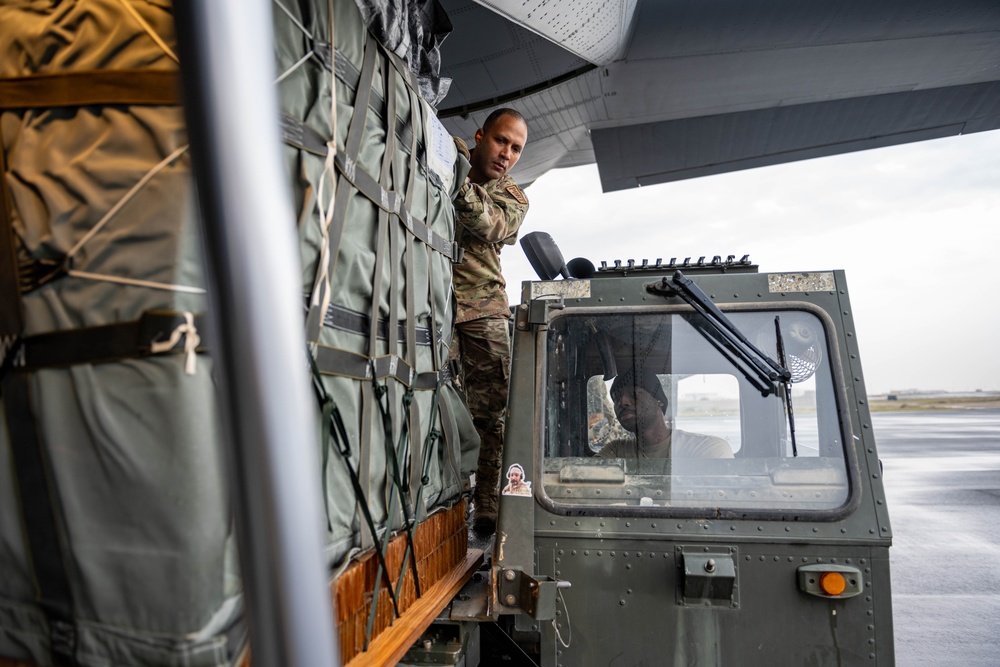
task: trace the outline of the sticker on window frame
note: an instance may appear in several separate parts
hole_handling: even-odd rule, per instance
[[[530,497],[532,495],[531,486],[531,482],[526,480],[523,466],[518,463],[514,463],[508,469],[506,476],[508,483],[502,490],[501,495]]]

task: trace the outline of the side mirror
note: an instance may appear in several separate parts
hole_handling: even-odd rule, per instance
[[[555,280],[560,274],[567,278],[589,278],[593,276],[596,270],[593,264],[585,258],[577,258],[572,260],[567,264],[551,235],[545,232],[532,232],[521,238],[520,243],[530,264],[541,280]]]
[[[596,272],[596,266],[589,260],[583,257],[579,257],[573,259],[568,262],[567,267],[569,271],[568,277],[580,279],[591,279]]]
[[[565,263],[561,252],[549,233],[542,232],[532,232],[521,238],[520,244],[529,262],[541,280],[554,280],[563,270]]]

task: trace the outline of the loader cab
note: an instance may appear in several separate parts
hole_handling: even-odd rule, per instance
[[[512,615],[510,633],[538,665],[599,664],[894,664],[888,556],[891,535],[845,278],[841,271],[762,273],[747,257],[604,263],[597,269],[582,259],[565,262],[549,238],[526,240],[526,253],[544,280],[524,283],[514,322],[511,386],[503,465],[517,465],[533,491],[530,497],[502,496],[493,561],[494,616]],[[601,628],[600,632],[574,632],[574,628]]]

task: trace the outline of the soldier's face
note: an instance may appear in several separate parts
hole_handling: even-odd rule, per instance
[[[478,184],[499,178],[509,171],[519,160],[527,139],[527,128],[525,122],[508,115],[503,115],[487,130],[478,130],[475,136],[476,146],[472,154],[472,168],[469,175],[471,181]]]
[[[515,468],[511,470],[508,476],[511,483],[516,485],[520,482],[521,478],[521,474],[519,470]]]
[[[612,394],[616,416],[623,427],[632,433],[636,433],[650,423],[650,420],[663,419],[663,414],[655,397],[644,389],[631,384],[624,383],[613,387]]]

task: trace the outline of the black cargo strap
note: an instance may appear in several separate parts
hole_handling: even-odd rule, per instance
[[[334,159],[334,163],[338,171],[364,196],[382,210],[398,217],[410,234],[454,262],[462,262],[463,252],[459,245],[432,230],[421,220],[413,216],[398,193],[387,190],[378,184],[378,180],[345,154],[338,152]],[[282,119],[283,138],[286,143],[300,149],[323,156],[327,154],[326,140],[316,131],[300,121],[283,114]]]
[[[418,487],[414,496],[414,509],[419,512],[422,505],[424,490],[430,481],[429,473],[432,457],[437,450],[436,444],[441,440],[441,431],[437,430],[436,426],[439,420],[444,421],[439,413],[439,404],[440,388],[437,388],[432,396],[431,409],[428,424],[428,431],[422,444],[418,483]]]
[[[399,257],[398,244],[399,235],[398,226],[385,209],[379,208],[379,226],[385,228],[385,232],[388,236],[389,266],[389,283],[388,287],[389,313],[399,313],[399,301],[398,278],[400,265],[396,258]],[[378,185],[380,191],[388,193],[392,187],[391,180],[395,171],[393,167],[396,151],[396,138],[394,133],[389,132],[386,137],[386,141]],[[395,118],[397,114],[397,97],[395,93],[395,80],[392,68],[383,68],[383,88],[386,92],[386,115],[391,118]],[[399,340],[398,329],[389,329],[388,350],[397,350]],[[377,314],[381,299],[381,290],[373,294],[372,303],[373,313]],[[382,263],[376,263],[376,271],[381,273]],[[407,354],[414,351],[412,347],[407,350]],[[408,359],[411,366],[415,366],[412,360]],[[402,206],[400,201],[396,206]]]
[[[331,304],[324,319],[324,325],[331,328],[361,335],[368,335],[370,331],[370,318],[368,314],[358,312],[335,304]],[[441,342],[442,334],[440,329],[432,336],[431,329],[424,327],[415,327],[414,336],[416,346],[430,346],[435,341]],[[379,318],[376,334],[379,340],[389,340],[389,325],[385,319]],[[403,336],[407,325],[403,320],[397,324],[398,335]]]
[[[22,257],[18,258],[17,269],[21,293],[23,295],[39,288],[50,282],[61,278],[67,275],[68,267],[65,256],[56,259],[50,258]]]
[[[428,424],[428,431],[422,444],[422,458],[419,470],[419,486],[415,495],[414,505],[419,509],[422,499],[424,489],[429,482],[429,469],[432,455],[436,450],[436,443],[440,440],[442,433],[435,427],[440,419],[439,410],[439,402],[440,388],[436,388],[432,397],[431,408]]]
[[[403,265],[405,269],[403,288],[404,292],[404,301],[407,325],[405,329],[406,353],[407,359],[411,364],[416,365],[416,348],[414,344],[416,316],[415,314],[414,237],[411,233],[404,235],[402,253],[404,257]],[[408,165],[406,184],[402,186],[404,197],[401,208],[406,211],[411,210],[416,186],[416,161],[412,153]],[[402,182],[402,167],[394,154],[392,163],[394,179],[398,182]],[[394,70],[389,70],[388,84],[395,91],[395,77]],[[415,108],[411,106],[410,112],[411,120],[415,121],[418,116],[417,112],[419,107]],[[408,100],[412,106],[412,96],[408,96]],[[394,282],[397,268],[394,267]],[[430,215],[429,208],[426,215]],[[393,256],[398,256],[394,251]],[[407,232],[411,229],[407,226]],[[414,127],[418,126],[413,122]]]
[[[3,379],[3,394],[13,462],[16,473],[15,481],[36,590],[37,602],[45,614],[49,625],[50,649],[55,665],[77,665],[75,658],[77,633],[73,615],[73,598],[65,566],[63,549],[57,533],[56,503],[50,483],[51,477],[38,430],[31,397],[31,378],[30,374],[14,373]]]
[[[320,372],[325,375],[335,375],[360,380],[364,380],[393,378],[405,387],[417,390],[434,390],[438,384],[449,381],[453,375],[448,364],[439,371],[416,373],[406,361],[395,355],[381,356],[373,359],[361,354],[323,345],[316,345],[315,360]]]
[[[125,69],[121,70],[100,70],[65,72],[53,74],[34,74],[20,77],[0,78],[0,109],[29,109],[86,106],[122,105],[175,106],[180,104],[180,80],[177,70]]]
[[[411,566],[416,596],[420,596],[419,578],[413,553],[412,507],[408,489],[403,483],[399,463],[400,454],[408,445],[409,435],[408,422],[404,421],[401,428],[399,444],[394,448],[392,441],[392,421],[387,403],[388,387],[380,384],[373,377],[372,386],[374,396],[382,421],[386,462],[387,468],[386,472],[388,492],[386,507],[387,526],[379,548],[384,557],[380,560],[373,593],[373,603],[370,609],[366,630],[365,645],[366,651],[371,638],[377,611],[377,600],[382,578],[382,570],[385,566],[385,559],[392,536],[390,528],[392,518],[396,511],[396,501],[398,497],[403,513],[403,524],[407,539],[407,545],[397,578],[395,593],[392,598],[400,598],[407,565]],[[412,399],[412,391],[407,389],[403,399],[404,412],[409,412],[409,406]]]
[[[305,123],[285,113],[281,113],[280,119],[282,139],[286,144],[324,158],[328,153],[327,140],[317,131]]]
[[[351,461],[352,452],[348,435],[338,408],[323,386],[318,369],[311,355],[307,354],[310,364],[314,390],[320,403],[322,420],[323,479],[324,505],[327,511],[328,529],[332,529],[329,520],[326,467],[328,463],[328,451],[331,444],[335,445],[340,456],[348,470],[349,476],[355,495],[355,503],[359,507],[370,537],[365,542],[374,543],[377,539],[377,528],[368,506],[360,478]],[[381,569],[388,584],[388,589],[394,610],[399,615],[397,601],[388,578],[388,570],[385,566],[383,553],[378,550],[377,555]],[[377,598],[372,603],[377,606]]]
[[[15,239],[6,184],[5,148],[0,141],[0,363],[6,358],[7,353],[23,330],[23,315],[15,245]]]
[[[460,450],[461,445],[459,436],[455,431],[455,416],[452,414],[450,405],[448,401],[441,401],[440,405],[440,409],[442,416],[442,427],[445,444],[444,450],[446,461],[454,476],[456,483],[461,490],[463,484],[458,462],[455,459],[454,452]]]
[[[73,599],[57,529],[55,503],[50,485],[51,475],[48,470],[32,404],[30,374],[8,372],[23,356],[23,312],[17,272],[15,241],[6,186],[5,148],[0,141],[0,394],[3,400],[15,476],[14,483],[27,545],[27,551],[35,583],[36,599],[48,622],[50,650],[54,664],[60,667],[76,665],[77,630],[73,618]]]
[[[415,521],[420,521],[422,515],[426,518],[426,510],[421,508],[419,503],[422,473],[422,469],[420,465],[420,458],[423,452],[420,435],[423,431],[419,406],[415,401],[410,405],[409,416],[410,439],[409,450],[410,459],[407,466],[408,470],[409,497],[414,499],[413,506]],[[432,401],[436,400],[437,390],[436,388],[430,397]],[[428,424],[428,428],[432,428],[432,424]]]
[[[367,383],[361,383],[361,418],[360,439],[358,445],[359,452],[360,476],[362,482],[360,500],[366,507],[370,496],[371,470],[371,454],[370,449],[372,426],[372,395],[371,386]],[[366,533],[361,533],[361,544],[363,551],[374,547],[378,542],[377,534],[372,530],[370,536]]]
[[[17,371],[33,371],[38,369],[67,367],[82,364],[96,364],[169,353],[204,353],[207,349],[199,343],[205,322],[202,317],[185,313],[164,310],[144,312],[137,321],[43,333],[23,338],[21,347],[12,367]],[[189,328],[189,316],[194,330]]]

